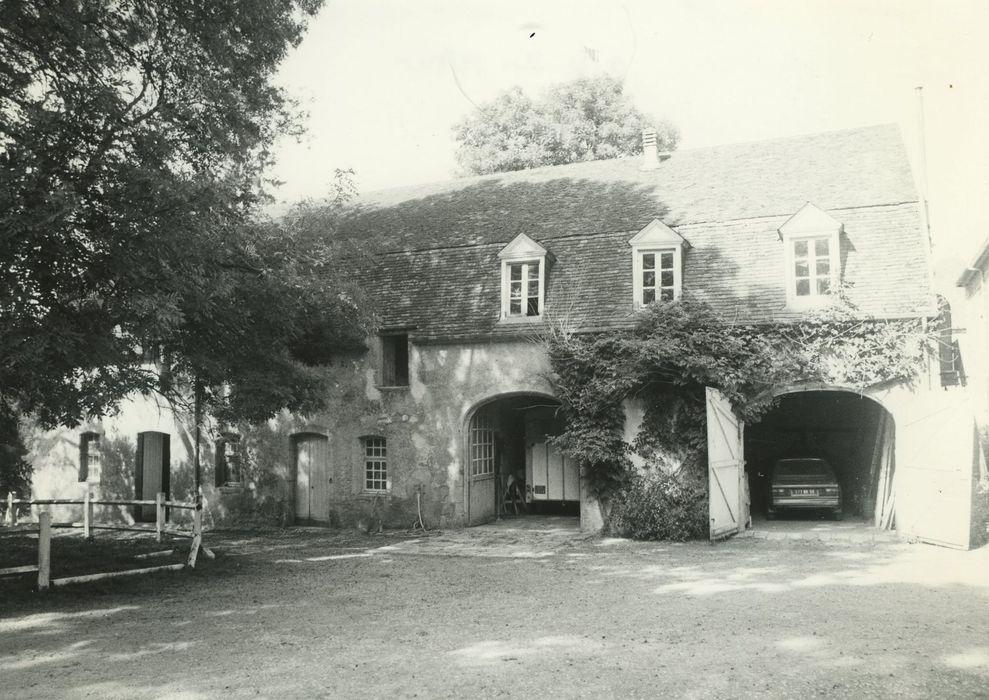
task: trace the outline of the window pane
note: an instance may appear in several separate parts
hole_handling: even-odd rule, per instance
[[[510,267],[510,280],[522,280],[522,264],[511,264]]]
[[[651,270],[643,271],[643,287],[645,288],[654,287],[656,279],[655,271]]]
[[[829,293],[830,289],[830,280],[827,278],[818,278],[817,283],[817,290],[818,294],[825,294]]]
[[[531,297],[527,300],[526,313],[527,316],[538,316],[540,312],[539,313],[539,308],[538,297]]]
[[[672,252],[667,253],[661,253],[661,265],[663,269],[673,270],[673,262],[674,256]]]
[[[794,241],[794,252],[795,256],[800,257],[806,257],[808,253],[808,246],[807,241],[800,240],[802,241]]]
[[[650,253],[651,254],[642,254],[642,266],[644,270],[655,269],[655,255]]]
[[[808,296],[810,293],[810,284],[808,279],[801,279],[796,281],[796,292],[797,296]]]
[[[517,315],[521,314],[522,305],[521,298],[517,298],[513,296],[510,302],[510,306],[509,311],[510,315]]]
[[[643,289],[643,303],[648,304],[654,302],[656,298],[656,293],[654,288],[650,288],[646,289]]]
[[[527,296],[531,298],[538,298],[539,292],[539,287],[538,280],[528,282]]]
[[[674,274],[672,270],[664,270],[661,274],[661,282],[663,287],[673,287],[674,283]]]
[[[674,292],[672,288],[663,288],[661,291],[661,299],[664,301],[672,301],[674,297]]]
[[[829,260],[825,259],[818,259],[816,262],[816,271],[818,275],[828,276],[830,272],[830,264]]]
[[[818,256],[829,256],[829,241],[826,239],[815,239],[815,254]]]
[[[805,277],[809,276],[809,266],[807,260],[799,260],[795,262],[795,275],[798,277]]]
[[[527,264],[528,274],[528,278],[531,282],[532,280],[538,281],[539,275],[539,263],[533,263],[528,265]]]

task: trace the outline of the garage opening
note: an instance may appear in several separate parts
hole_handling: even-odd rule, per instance
[[[746,426],[744,448],[753,519],[758,527],[758,520],[769,518],[794,520],[841,519],[854,520],[883,529],[895,528],[895,493],[893,487],[895,468],[893,417],[879,403],[855,393],[844,391],[804,391],[781,396],[777,405],[757,423]],[[828,473],[819,460],[829,464],[840,489],[840,506],[834,507],[833,491],[823,476],[805,476],[806,484],[789,483],[784,475],[806,469]]]
[[[501,518],[522,518],[535,515],[573,517],[576,521],[580,515],[578,469],[548,439],[563,432],[563,425],[559,412],[560,402],[550,397],[533,394],[523,394],[498,398],[484,403],[475,408],[468,422],[467,480],[468,523],[475,525]]]

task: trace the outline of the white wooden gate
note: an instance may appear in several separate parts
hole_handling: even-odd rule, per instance
[[[746,505],[744,495],[743,425],[734,414],[729,401],[715,389],[706,388],[707,441],[709,472],[709,502],[710,536],[712,540],[729,537],[744,527]]]
[[[927,542],[966,550],[970,545],[973,473],[978,455],[974,419],[969,404],[954,392],[945,392],[940,401],[927,403],[922,411],[905,417],[896,427],[895,518],[896,529],[906,535]]]
[[[303,434],[295,437],[296,500],[296,517],[301,520],[311,520],[325,522],[329,520],[329,442],[327,437],[319,434]]]

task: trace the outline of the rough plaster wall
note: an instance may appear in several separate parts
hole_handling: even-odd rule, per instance
[[[325,519],[332,525],[351,526],[362,520],[371,526],[410,527],[417,517],[416,495],[420,494],[423,519],[431,526],[450,527],[464,524],[464,484],[462,476],[465,422],[469,411],[483,401],[511,392],[553,393],[548,381],[549,365],[543,349],[531,342],[465,345],[410,345],[410,386],[398,388],[378,386],[380,351],[376,346],[369,353],[339,362],[332,368],[333,386],[326,411],[313,416],[301,417],[284,414],[264,426],[242,428],[249,461],[262,470],[267,492],[281,498],[290,521],[294,506],[294,472],[291,435],[303,432],[316,432],[329,436],[330,507]],[[363,455],[360,437],[373,435],[386,438],[388,478],[392,484],[388,495],[363,494]]]

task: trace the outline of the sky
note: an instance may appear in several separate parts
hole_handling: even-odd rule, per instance
[[[275,176],[283,182],[277,196],[284,202],[327,194],[335,169],[353,168],[361,192],[450,178],[455,171],[453,125],[476,110],[478,105],[517,85],[533,95],[553,84],[605,72],[620,77],[636,105],[644,112],[673,121],[681,130],[681,149],[898,122],[917,177],[926,154],[928,193],[938,264],[959,267],[972,260],[976,248],[989,234],[989,84],[989,3],[984,0],[632,0],[620,1],[328,0],[301,44],[285,61],[277,79],[307,112],[307,132],[300,143],[280,142]],[[923,110],[919,109],[917,86],[923,87]]]

